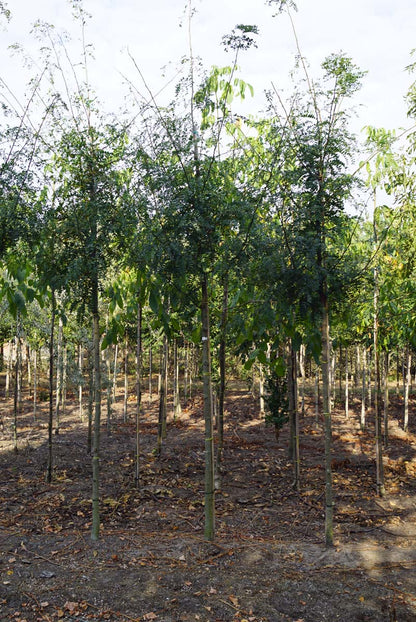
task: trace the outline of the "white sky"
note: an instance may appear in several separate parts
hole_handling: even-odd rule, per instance
[[[344,51],[361,69],[369,71],[356,101],[360,106],[356,130],[367,124],[390,128],[408,126],[404,96],[413,79],[404,69],[411,61],[410,51],[416,46],[416,1],[411,0],[297,0],[298,10],[294,18],[303,55],[308,57],[314,75],[320,63],[329,53]],[[177,61],[188,52],[187,23],[179,27],[185,11],[186,0],[85,0],[85,7],[93,16],[88,22],[87,39],[94,45],[96,61],[90,72],[91,84],[104,102],[115,112],[126,90],[119,72],[126,74],[140,87],[140,80],[126,53],[127,46],[155,92],[164,84],[161,68],[168,64],[167,75],[173,76]],[[261,92],[273,82],[277,88],[286,87],[296,48],[288,17],[283,14],[273,19],[273,9],[265,5],[264,0],[192,0],[197,13],[193,21],[192,31],[194,54],[201,56],[205,67],[229,64],[232,56],[224,52],[220,44],[221,37],[239,23],[259,25],[258,47],[243,54],[240,61],[242,78],[255,87],[256,98],[250,109],[254,113],[262,109],[264,100]],[[19,60],[10,56],[6,46],[17,41],[27,49],[36,49],[38,45],[30,36],[31,24],[38,19],[54,24],[58,29],[64,28],[72,32],[75,39],[79,38],[80,30],[71,19],[67,0],[5,0],[13,18],[7,26],[4,19],[0,25],[1,76],[18,95],[26,79]]]

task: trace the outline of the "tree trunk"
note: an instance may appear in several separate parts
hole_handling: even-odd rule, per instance
[[[301,406],[300,411],[303,417],[305,412],[305,390],[306,380],[305,357],[305,346],[303,343],[300,348],[299,355],[299,365],[302,382],[301,383]]]
[[[6,372],[5,395],[6,401],[9,397],[10,393],[10,386],[11,382],[10,382],[12,374],[13,366],[13,353],[14,345],[12,341],[9,341],[8,344],[7,367]]]
[[[317,368],[315,374],[315,422],[317,426],[319,423],[319,407],[320,395],[319,374],[319,368]]]
[[[33,373],[33,418],[35,422],[37,418],[37,399],[38,377],[38,352],[36,348],[34,350]]]
[[[29,346],[30,345],[26,345],[26,353],[27,375],[27,381],[29,392],[29,396],[32,396],[32,376],[31,355],[31,350]]]
[[[180,404],[179,381],[179,367],[178,352],[177,339],[174,339],[173,346],[173,352],[174,362],[173,360],[174,368],[173,391],[173,414],[174,420],[182,414],[181,404]]]
[[[381,498],[385,493],[382,442],[381,407],[380,406],[381,390],[380,367],[379,359],[378,336],[379,331],[378,320],[378,314],[379,286],[378,277],[379,271],[377,266],[374,266],[374,273],[373,318],[373,334],[374,356],[375,387],[374,396],[375,429],[376,461],[376,479],[377,493]],[[375,210],[373,223],[375,246],[377,246],[377,235],[375,215]]]
[[[297,382],[296,355],[291,342],[289,347],[287,385],[288,390],[289,406],[290,427],[291,429],[290,457],[293,461],[294,469],[294,478],[293,487],[296,491],[300,491],[300,462],[299,439],[299,417],[297,403]]]
[[[18,310],[16,321],[16,349],[15,372],[14,395],[13,420],[13,432],[14,452],[18,453],[18,416],[20,400],[19,398],[21,367],[21,325],[20,314]]]
[[[114,355],[113,373],[112,388],[112,400],[115,405],[116,402],[116,393],[117,385],[118,363],[118,343],[115,344]]]
[[[153,361],[152,360],[152,348],[150,345],[149,350],[149,381],[148,385],[149,397],[149,401],[151,404],[153,398],[152,393],[153,388],[152,381],[153,372],[152,365]]]
[[[385,352],[384,363],[384,406],[383,410],[384,430],[384,445],[387,449],[388,445],[389,436],[388,429],[388,422],[389,400],[389,388],[388,384],[389,372],[389,352]]]
[[[106,384],[106,425],[107,435],[111,436],[112,403],[112,383],[111,360],[111,347],[107,346],[105,353]]]
[[[54,290],[52,288],[51,313],[51,321],[49,347],[49,407],[48,430],[48,453],[46,475],[46,480],[49,484],[52,480],[53,454],[53,384],[54,374],[53,376],[54,368],[54,335],[55,325],[56,303]]]
[[[228,276],[224,278],[220,333],[219,363],[220,375],[218,399],[218,419],[217,432],[218,438],[217,453],[216,480],[219,484],[220,480],[222,460],[223,456],[224,430],[224,407],[226,376],[226,336],[228,316]]]
[[[260,418],[263,418],[265,414],[265,410],[264,389],[264,371],[263,366],[260,362],[259,367],[259,414]]]
[[[167,336],[164,335],[162,354],[160,366],[160,384],[159,401],[158,424],[157,449],[157,455],[161,456],[163,440],[166,436],[166,414],[167,394],[166,396],[167,388],[167,370],[168,348],[168,343]]]
[[[332,467],[331,463],[332,455],[332,428],[330,398],[330,349],[329,328],[328,303],[325,284],[324,285],[322,295],[322,318],[321,331],[322,351],[321,360],[322,380],[323,402],[323,412],[325,428],[325,543],[327,547],[333,546],[333,501],[332,478]]]
[[[367,355],[365,347],[363,348],[362,365],[362,393],[361,406],[360,427],[363,432],[366,426],[366,382],[367,368]]]
[[[63,325],[62,312],[59,317],[58,326],[57,356],[56,388],[55,415],[55,434],[59,434],[60,420],[60,412],[62,400],[63,382]]]
[[[203,401],[205,428],[205,524],[204,535],[206,540],[211,541],[214,539],[215,531],[215,490],[214,481],[215,479],[213,426],[211,396],[212,396],[211,385],[210,339],[209,316],[208,281],[208,277],[205,272],[202,277],[201,288],[201,308],[202,330],[202,365],[203,387]]]
[[[185,404],[187,404],[188,398],[188,388],[189,366],[189,344],[190,343],[186,342],[185,347],[185,355],[184,376],[184,400]]]
[[[356,347],[355,366],[354,383],[354,387],[358,392],[361,367],[360,347],[357,343]]]
[[[405,352],[405,369],[404,380],[405,378],[404,387],[404,431],[406,432],[408,431],[409,417],[409,391],[411,379],[411,351],[409,346],[407,345]]]
[[[135,423],[136,431],[135,456],[135,482],[136,488],[139,488],[140,468],[140,415],[141,407],[142,387],[141,389],[142,377],[142,306],[140,302],[138,302],[137,311],[137,334],[136,357],[136,419]]]
[[[346,347],[345,354],[345,415],[346,419],[349,419],[349,368],[348,351],[348,347]]]
[[[78,388],[79,414],[81,422],[83,421],[83,355],[82,346],[81,342],[78,346],[78,371],[79,375]]]
[[[126,423],[127,421],[127,416],[128,394],[128,339],[127,332],[125,336],[124,353],[124,388],[123,411],[123,422]]]
[[[94,397],[94,358],[92,344],[91,342],[88,352],[88,373],[89,381],[88,385],[89,389],[88,394],[88,420],[87,443],[87,453],[90,454],[92,453],[92,421],[93,417]]]
[[[92,521],[91,538],[94,542],[99,539],[100,523],[99,492],[100,443],[101,405],[101,383],[100,350],[100,334],[99,321],[98,298],[98,281],[94,281],[94,288],[92,302],[92,312],[93,328],[92,332],[93,350],[94,372],[94,423],[93,446],[92,469]]]

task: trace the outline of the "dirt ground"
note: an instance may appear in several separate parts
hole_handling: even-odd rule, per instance
[[[35,422],[28,402],[19,417],[19,453],[12,453],[10,404],[1,403],[4,429],[0,436],[0,620],[35,622],[105,620],[115,621],[286,622],[416,621],[416,425],[407,435],[402,432],[401,398],[393,398],[389,448],[385,452],[386,497],[380,499],[375,496],[374,428],[370,419],[367,432],[359,431],[357,401],[347,421],[339,404],[333,414],[334,440],[335,547],[327,551],[323,545],[324,509],[323,435],[312,408],[301,418],[301,492],[293,491],[293,466],[287,458],[287,430],[276,443],[272,429],[258,417],[258,404],[244,386],[233,385],[227,394],[223,485],[216,497],[216,542],[204,542],[203,476],[204,472],[202,400],[193,399],[174,422],[169,414],[168,433],[160,459],[155,456],[157,404],[144,395],[141,429],[141,469],[139,490],[134,484],[134,419],[122,423],[120,399],[114,406],[113,431],[109,437],[103,425],[101,460],[102,533],[98,543],[91,543],[91,460],[86,451],[86,424],[80,422],[77,406],[68,402],[58,435],[54,436],[55,463],[53,484],[45,484],[47,406],[45,402]],[[133,418],[134,401],[129,404]]]

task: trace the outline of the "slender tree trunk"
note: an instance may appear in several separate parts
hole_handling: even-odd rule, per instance
[[[385,352],[384,363],[384,407],[383,411],[384,429],[384,445],[387,449],[389,439],[388,422],[389,400],[389,387],[388,383],[389,377],[389,352]]]
[[[124,353],[124,388],[123,411],[123,422],[126,423],[127,421],[127,417],[128,395],[128,339],[127,332],[125,336]]]
[[[360,427],[363,432],[366,426],[366,385],[367,379],[366,381],[367,369],[367,355],[365,347],[363,348],[362,365],[362,393],[361,406]]]
[[[342,358],[343,351],[342,353],[342,348],[340,345],[339,350],[339,372],[338,376],[339,386],[339,399],[341,402],[343,393],[342,388],[342,364],[343,356]],[[347,355],[347,348],[346,346],[346,357]]]
[[[14,346],[12,341],[9,341],[8,344],[7,366],[6,373],[5,396],[5,398],[8,399],[10,394],[10,386],[11,382],[10,382],[12,374],[13,366],[13,354]]]
[[[348,351],[348,347],[346,347],[345,354],[345,415],[346,419],[349,419],[349,368]]]
[[[107,346],[105,353],[106,384],[106,425],[107,435],[111,436],[111,429],[112,407],[112,392],[113,394],[112,386],[111,357],[111,347]]]
[[[204,535],[206,540],[211,541],[214,539],[215,531],[215,479],[213,425],[211,397],[212,396],[211,385],[210,339],[209,316],[208,277],[205,272],[202,277],[201,288],[201,308],[202,330],[202,365],[203,387],[204,410],[205,432],[205,524]]]
[[[163,441],[165,437],[166,413],[166,406],[167,398],[166,394],[167,384],[167,354],[168,345],[167,336],[164,334],[163,350],[160,365],[160,384],[159,401],[158,424],[157,447],[157,455],[161,456]]]
[[[260,418],[264,418],[265,412],[265,407],[264,392],[265,394],[264,385],[264,371],[263,366],[260,362],[259,367],[259,414]]]
[[[163,344],[159,351],[159,368],[158,375],[157,394],[160,399],[161,388],[162,382],[162,377],[163,357]]]
[[[177,340],[175,337],[173,344],[173,355],[174,359],[173,363],[174,367],[173,395],[173,414],[174,420],[182,414],[181,404],[180,404],[179,381],[179,366],[178,351]]]
[[[18,325],[19,330],[16,343],[17,343],[17,412],[22,412],[22,403],[23,381],[23,355],[22,332],[21,319],[20,314],[18,314],[19,326]]]
[[[189,365],[189,344],[187,341],[185,344],[185,354],[184,375],[184,400],[185,404],[187,404],[188,398],[188,387]]]
[[[33,372],[33,418],[35,422],[37,418],[37,399],[38,377],[38,351],[35,347],[34,351]]]
[[[370,349],[367,353],[367,381],[368,403],[368,407],[371,408],[372,402],[372,381],[371,383],[372,375],[372,368],[373,362],[371,357],[371,353]]]
[[[151,403],[153,398],[152,393],[153,388],[152,381],[153,372],[152,365],[153,364],[152,357],[152,348],[150,345],[149,350],[149,382],[148,386],[149,396],[149,402]]]
[[[87,453],[90,454],[92,453],[92,428],[94,401],[95,400],[94,393],[94,356],[93,352],[92,341],[88,350],[88,379],[89,377],[88,386],[89,389],[88,394],[88,419],[87,442]]]
[[[360,346],[357,343],[356,347],[355,366],[354,383],[354,387],[356,391],[358,391],[359,385],[361,366]]]
[[[319,423],[319,407],[320,395],[319,374],[319,368],[317,368],[315,374],[315,422],[317,426]]]
[[[63,349],[63,373],[62,396],[62,414],[64,415],[66,411],[67,396],[68,374],[68,349],[67,344],[64,338]]]
[[[382,442],[381,410],[380,406],[381,388],[380,370],[378,340],[378,335],[379,331],[378,322],[378,316],[379,284],[378,279],[379,271],[377,266],[374,267],[374,289],[373,304],[374,308],[373,329],[374,361],[375,380],[374,403],[375,420],[376,470],[376,479],[377,493],[381,498],[385,494],[383,461]],[[373,224],[375,245],[377,249],[377,235],[375,215],[375,210]]]
[[[189,372],[189,399],[192,399],[192,392],[193,384],[194,370],[195,348],[195,344],[192,343],[189,355],[190,355]]]
[[[29,396],[32,396],[32,376],[31,355],[31,349],[28,344],[27,346],[26,344],[26,352],[27,374],[27,379],[29,394]]]
[[[305,412],[305,394],[306,378],[305,357],[306,359],[305,352],[305,346],[303,343],[300,348],[299,355],[299,364],[302,383],[301,381],[301,406],[300,411],[303,417]]]
[[[219,485],[220,479],[223,455],[224,437],[224,406],[226,379],[226,336],[228,316],[228,274],[224,279],[220,330],[219,366],[220,370],[220,376],[218,400],[218,407],[217,452],[216,480]]]
[[[331,415],[330,392],[330,349],[329,328],[328,303],[325,283],[321,294],[322,302],[322,321],[321,330],[322,352],[321,364],[322,376],[323,406],[323,412],[325,428],[325,543],[327,547],[333,546],[333,501],[332,478],[332,468],[331,464],[332,454],[332,426]]]
[[[78,390],[79,412],[79,416],[82,423],[83,419],[83,354],[82,345],[81,342],[78,346],[78,371],[79,375]]]
[[[20,399],[19,398],[19,390],[21,371],[21,323],[20,314],[18,310],[16,320],[16,349],[15,372],[14,395],[13,420],[13,432],[14,452],[18,453],[18,416]]]
[[[63,369],[63,325],[62,312],[59,317],[58,326],[57,355],[56,389],[55,412],[55,434],[59,434],[60,420],[60,410],[62,401]]]
[[[56,304],[55,293],[52,288],[51,311],[51,321],[49,347],[49,407],[48,430],[48,453],[46,475],[46,480],[49,484],[52,480],[53,456],[53,396],[54,364],[54,336],[55,324]]]
[[[293,461],[294,469],[294,477],[293,488],[298,491],[300,490],[300,463],[299,440],[299,417],[297,403],[297,382],[296,355],[292,343],[290,343],[288,357],[287,383],[289,403],[289,412],[291,433],[290,452],[290,457]]]
[[[92,469],[92,519],[91,538],[94,542],[99,539],[100,523],[99,492],[100,449],[101,400],[101,378],[100,355],[100,334],[99,321],[98,298],[98,279],[94,283],[92,306],[93,332],[92,330],[94,373],[94,423],[93,446]]]
[[[118,351],[119,347],[117,342],[115,345],[114,354],[113,372],[112,389],[112,400],[115,405],[116,402],[116,393],[117,385],[118,363]]]
[[[408,344],[405,350],[405,362],[406,360],[404,379],[405,379],[404,386],[404,431],[408,432],[409,416],[409,391],[411,380],[411,350]]]
[[[136,358],[136,420],[135,424],[136,430],[135,459],[135,482],[136,488],[139,488],[140,474],[140,413],[141,409],[142,385],[142,306],[140,302],[138,302],[137,309],[137,335]]]
[[[331,343],[330,346],[330,353],[331,351],[330,360],[329,376],[330,378],[330,390],[331,410],[335,406],[336,400],[336,354],[331,348]]]

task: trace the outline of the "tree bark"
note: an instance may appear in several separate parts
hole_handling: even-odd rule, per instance
[[[33,372],[33,418],[36,422],[37,414],[37,399],[38,377],[38,351],[35,347],[34,351]]]
[[[366,426],[366,389],[367,359],[367,355],[365,347],[363,347],[362,364],[362,395],[361,404],[360,427],[363,432]]]
[[[55,325],[56,303],[54,290],[52,288],[51,313],[51,321],[49,347],[49,407],[48,430],[48,453],[46,475],[46,480],[49,484],[52,480],[53,456],[53,385],[54,373],[54,335]]]
[[[206,540],[211,541],[214,539],[215,531],[215,479],[213,425],[211,397],[212,396],[211,387],[210,338],[209,315],[208,280],[208,275],[204,273],[201,280],[201,308],[202,330],[202,365],[203,387],[205,434],[205,522],[204,535]]]
[[[218,444],[217,449],[217,475],[216,479],[219,483],[223,454],[224,432],[224,407],[226,376],[226,336],[228,316],[228,275],[224,279],[221,317],[220,334],[219,362],[220,374],[218,401],[218,413],[217,440]]]
[[[63,382],[63,323],[62,314],[60,314],[58,324],[57,358],[56,387],[55,417],[55,434],[59,434],[60,420],[60,411],[62,402]]]
[[[123,411],[123,422],[126,423],[127,421],[127,415],[128,393],[128,339],[127,332],[125,336],[124,353],[124,388]]]
[[[78,346],[78,371],[79,375],[78,390],[79,412],[80,421],[83,422],[83,355],[82,346],[81,342]]]
[[[136,431],[135,456],[135,482],[136,488],[139,488],[140,470],[140,418],[142,389],[142,338],[142,306],[140,302],[138,302],[137,309],[137,335],[136,358],[136,419],[135,423]]]
[[[18,416],[20,400],[20,388],[21,366],[22,361],[21,358],[21,323],[20,314],[18,310],[16,318],[16,349],[15,372],[14,395],[13,418],[13,432],[14,452],[18,453]]]
[[[163,441],[166,436],[166,406],[167,398],[166,394],[167,388],[167,373],[168,343],[167,336],[165,334],[164,337],[160,367],[160,382],[159,401],[158,424],[157,447],[157,455],[161,456]]]
[[[389,374],[389,352],[385,352],[384,363],[384,406],[383,410],[384,430],[384,436],[383,441],[386,448],[388,447],[389,436],[388,423],[389,399],[389,388],[388,384]]]
[[[289,412],[291,433],[290,435],[291,439],[290,448],[291,446],[290,457],[293,461],[294,471],[294,478],[293,487],[296,491],[300,491],[300,459],[299,436],[299,417],[297,401],[297,380],[296,355],[291,342],[289,347],[287,383],[289,402]]]
[[[377,494],[381,497],[385,495],[382,441],[381,410],[380,406],[381,388],[378,337],[379,330],[378,321],[378,305],[379,295],[378,268],[376,265],[374,269],[374,275],[373,316],[373,334],[374,356],[375,385],[374,396],[375,430],[376,460],[376,480]],[[375,211],[373,223],[375,245],[377,245],[377,232],[376,228]]]
[[[405,356],[404,393],[404,431],[407,432],[409,423],[409,391],[411,380],[411,350],[408,344],[405,350]]]
[[[99,321],[98,298],[98,279],[94,284],[92,303],[92,312],[93,328],[92,332],[93,350],[94,372],[94,423],[93,446],[92,469],[92,521],[91,538],[94,542],[99,539],[100,523],[99,492],[100,449],[101,400],[101,378],[100,355],[100,334]]]
[[[321,336],[322,348],[321,361],[322,379],[323,407],[325,444],[325,543],[327,547],[333,547],[333,501],[332,478],[332,426],[331,415],[330,392],[330,350],[329,327],[328,304],[326,289],[326,284],[324,284],[321,294],[322,310]]]
[[[348,351],[348,347],[346,347],[345,354],[345,415],[346,419],[349,419],[349,368]]]
[[[173,344],[173,363],[174,367],[173,396],[173,412],[174,420],[182,414],[181,404],[180,404],[179,381],[179,366],[178,351],[177,340],[175,337]]]

